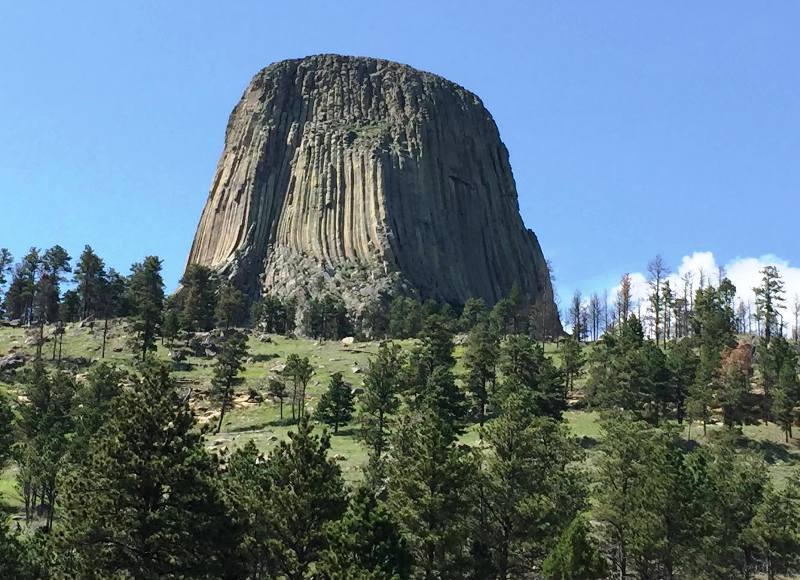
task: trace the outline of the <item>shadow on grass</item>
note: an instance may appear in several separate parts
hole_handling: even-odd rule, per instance
[[[769,441],[755,441],[747,439],[745,447],[758,453],[762,456],[767,463],[774,464],[779,461],[784,462],[792,462],[797,459],[789,450],[787,445]]]
[[[588,436],[583,436],[579,438],[579,444],[584,450],[588,450],[592,449],[597,446],[598,442],[596,438]]]
[[[360,434],[360,430],[358,427],[354,426],[339,427],[338,433],[334,433],[332,427],[328,426],[328,431],[331,436],[338,437],[356,437]]]

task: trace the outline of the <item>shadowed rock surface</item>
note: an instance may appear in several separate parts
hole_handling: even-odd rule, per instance
[[[301,298],[331,291],[343,297],[348,307],[356,309],[397,292],[461,305],[468,297],[482,297],[490,306],[507,294],[516,281],[526,302],[538,305],[553,331],[558,324],[548,269],[536,237],[522,222],[509,158],[494,121],[477,96],[446,79],[393,62],[369,58],[323,55],[275,63],[256,74],[229,118],[224,147],[188,260],[207,265],[236,280],[252,297],[263,291]]]

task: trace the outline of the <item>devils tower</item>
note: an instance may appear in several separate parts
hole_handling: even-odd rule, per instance
[[[397,293],[462,305],[470,297],[481,297],[491,306],[517,285],[525,302],[536,306],[552,332],[559,325],[548,268],[535,234],[522,223],[509,156],[493,119],[476,95],[441,77],[397,63],[373,58],[320,55],[275,63],[256,74],[229,118],[224,146],[192,246],[188,262],[210,266],[254,296],[266,292],[301,299],[327,292],[342,297],[349,309],[356,311],[373,301],[384,301]]]

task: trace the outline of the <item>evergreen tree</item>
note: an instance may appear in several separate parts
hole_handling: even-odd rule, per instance
[[[8,461],[11,457],[12,447],[15,441],[15,435],[13,423],[14,419],[14,414],[8,400],[4,395],[0,395],[0,472],[4,469]]]
[[[99,304],[102,281],[105,275],[105,266],[102,259],[98,256],[90,246],[86,245],[78,260],[75,269],[75,279],[77,283],[77,290],[81,305],[81,318],[86,318],[96,314],[98,310]]]
[[[220,414],[216,430],[218,434],[221,429],[225,413],[231,401],[234,387],[242,382],[240,374],[245,368],[244,359],[247,354],[246,336],[242,332],[235,331],[229,333],[224,339],[217,355],[213,370],[212,386],[214,394],[220,401]]]
[[[27,565],[25,547],[18,537],[7,529],[5,520],[0,523],[0,578],[19,580],[36,579]]]
[[[37,498],[42,500],[38,507],[39,515],[46,515],[45,529],[49,530],[52,524],[56,501],[60,486],[60,475],[68,460],[67,453],[70,446],[69,437],[74,428],[72,417],[72,410],[75,387],[73,380],[63,372],[48,373],[41,359],[36,359],[23,378],[26,400],[20,408],[20,415],[17,424],[19,435],[15,450],[15,457],[19,467],[18,480],[25,506],[26,519],[30,520],[33,515],[33,508]]]
[[[237,519],[241,532],[239,545],[235,555],[245,569],[243,577],[262,580],[276,577],[274,558],[272,558],[272,544],[275,540],[273,528],[273,506],[264,499],[269,498],[272,488],[272,482],[266,461],[250,439],[243,447],[238,448],[230,455],[223,477],[222,485],[232,513]]]
[[[580,342],[574,334],[568,336],[562,343],[562,369],[565,379],[566,396],[568,396],[573,392],[575,385],[575,380],[581,375],[585,361]]]
[[[483,458],[482,477],[478,486],[479,504],[485,516],[481,520],[481,536],[489,551],[496,577],[524,577],[536,571],[559,534],[585,505],[586,490],[582,476],[574,466],[582,456],[577,442],[569,436],[567,428],[550,419],[534,417],[530,411],[530,404],[523,395],[512,394],[506,400],[498,417],[489,422],[486,428],[485,442],[490,450]]]
[[[7,248],[0,248],[0,319],[5,315],[5,298],[3,294],[6,285],[8,281],[7,277],[11,272],[11,266],[13,262],[13,257]]]
[[[682,424],[686,414],[686,407],[689,390],[694,383],[697,371],[698,358],[689,339],[679,339],[670,343],[667,353],[666,362],[671,383],[670,387],[671,401],[674,406],[677,420]]]
[[[790,377],[790,368],[797,369],[797,351],[783,336],[776,336],[768,343],[759,344],[756,351],[758,365],[764,392],[763,400],[763,417],[765,421],[770,419],[775,412],[773,397],[781,396],[781,411],[786,412],[785,405],[791,402],[784,397],[790,392],[785,392],[780,395],[774,392],[782,371],[786,382]],[[791,390],[791,381],[785,383]]]
[[[455,378],[448,368],[441,366],[437,366],[428,378],[422,398],[423,402],[442,423],[443,428],[450,429],[454,435],[463,434],[468,407],[466,398],[455,383]]]
[[[724,424],[730,429],[743,422],[743,410],[747,396],[750,390],[749,380],[747,374],[739,365],[731,364],[724,369],[716,396],[717,402],[722,409]]]
[[[766,266],[761,270],[762,278],[761,285],[753,289],[756,296],[757,315],[763,322],[764,341],[768,345],[774,333],[782,335],[782,322],[778,325],[778,314],[784,303],[784,282],[776,266]]]
[[[156,337],[160,329],[164,298],[164,286],[161,274],[162,263],[160,259],[154,256],[147,256],[142,263],[137,263],[132,266],[129,290],[133,313],[133,327],[137,334],[137,341],[141,354],[141,360],[144,361],[148,352],[156,349]]]
[[[466,539],[469,535],[476,469],[475,461],[470,451],[454,444],[452,431],[427,409],[418,414],[407,414],[399,420],[397,430],[392,437],[392,450],[386,466],[388,489],[387,505],[397,519],[414,560],[412,575],[420,578],[457,577],[469,567]]]
[[[306,578],[312,563],[316,562],[328,548],[327,526],[341,517],[346,507],[346,495],[340,468],[328,455],[330,444],[327,434],[315,435],[307,414],[302,412],[296,432],[290,432],[288,442],[281,442],[266,464],[270,483],[269,494],[265,497],[272,515],[272,539],[270,546],[275,564],[275,577],[284,576],[291,579]]]
[[[650,427],[644,422],[619,417],[603,423],[604,435],[597,470],[593,515],[599,523],[610,549],[609,554],[615,575],[623,579],[634,570],[643,578],[673,578],[677,567],[678,555],[696,540],[689,532],[694,517],[700,515],[693,509],[692,496],[691,472],[683,460],[683,454],[670,434]]]
[[[326,392],[322,394],[318,405],[315,411],[315,417],[319,420],[329,425],[332,425],[334,429],[334,434],[337,434],[340,425],[345,424],[351,419],[354,407],[353,398],[353,394],[349,385],[345,383],[340,372],[337,372],[332,375]]]
[[[723,579],[747,576],[751,574],[757,552],[749,536],[748,531],[764,497],[769,476],[765,464],[760,460],[748,454],[739,453],[727,446],[719,446],[710,450],[707,462],[710,496],[706,504],[706,530],[695,538],[703,547],[701,559],[696,567],[705,577]]]
[[[477,412],[479,423],[482,428],[485,421],[487,405],[491,394],[495,389],[497,374],[497,363],[499,355],[499,338],[493,327],[485,322],[479,322],[473,326],[469,335],[463,359],[468,373],[467,386]]]
[[[364,378],[363,393],[360,398],[360,418],[362,425],[362,435],[375,460],[380,461],[386,446],[386,441],[390,428],[390,418],[397,410],[399,406],[398,396],[402,390],[402,369],[404,358],[398,345],[386,344],[381,346],[375,356],[371,358]]]
[[[300,417],[304,414],[306,390],[308,384],[313,374],[313,369],[307,357],[300,357],[293,353],[287,357],[286,364],[283,373],[292,380],[293,389],[292,398],[292,418],[295,419]]]
[[[109,418],[91,441],[87,459],[69,476],[65,490],[63,515],[59,528],[58,545],[63,556],[59,573],[67,577],[96,578],[122,577],[141,578],[208,578],[235,577],[238,563],[234,555],[239,533],[229,516],[219,484],[216,465],[205,450],[186,397],[178,394],[173,381],[164,367],[150,367],[134,385],[113,400]]]
[[[218,293],[215,315],[218,324],[226,329],[239,325],[243,322],[246,311],[246,298],[244,294],[230,282],[226,281],[220,285]]]
[[[279,404],[280,419],[283,420],[283,410],[284,400],[286,396],[286,386],[284,382],[276,378],[270,378],[268,382],[268,395],[272,398],[278,400]]]
[[[317,568],[324,577],[333,580],[348,580],[356,578],[360,580],[402,580],[410,577],[411,559],[404,539],[400,533],[396,519],[385,502],[379,499],[367,487],[359,487],[351,499],[348,508],[342,518],[331,524],[328,532],[329,548],[323,553],[321,561]]]
[[[542,567],[543,577],[549,580],[599,580],[607,578],[608,568],[606,561],[593,540],[590,533],[590,528],[584,516],[580,515],[561,533],[555,546],[545,560]]]
[[[163,315],[162,338],[165,339],[171,347],[178,335],[180,328],[180,318],[177,307],[171,299],[167,299]]]
[[[120,294],[124,289],[124,284],[121,289],[119,280],[121,277],[115,270],[111,269],[108,274],[101,278],[98,300],[98,312],[103,318],[103,329],[101,351],[101,358],[105,358],[107,340],[109,325],[109,319],[120,314],[121,304]]]
[[[788,350],[787,354],[782,362],[773,394],[772,409],[772,414],[775,420],[784,432],[787,444],[792,435],[792,427],[798,416],[797,410],[800,405],[800,383],[797,372],[797,354],[792,350]]]
[[[190,264],[180,281],[182,287],[181,298],[180,318],[182,327],[189,332],[210,330],[214,326],[217,301],[217,281],[213,272],[209,267],[198,264]]]
[[[458,324],[460,331],[464,333],[471,333],[478,323],[486,321],[487,312],[485,303],[482,298],[469,298],[465,303]]]
[[[394,338],[402,339],[416,337],[422,326],[422,319],[421,305],[414,299],[397,296],[392,301],[389,308],[389,335]]]
[[[128,378],[127,373],[107,363],[100,363],[89,371],[85,379],[77,388],[72,409],[74,417],[73,421],[75,428],[72,441],[72,453],[77,458],[83,458],[88,452],[91,440],[110,416],[114,401],[123,391],[123,384]]]
[[[38,248],[32,247],[29,251],[14,268],[11,281],[5,297],[5,304],[7,316],[12,320],[18,319],[27,324],[33,323],[37,284],[41,268],[41,257]]]
[[[522,335],[512,335],[501,345],[500,369],[504,377],[503,385],[496,395],[497,403],[501,405],[504,399],[511,393],[523,393],[531,406],[531,412],[537,415],[559,418],[566,407],[566,399],[563,375],[544,354],[544,347],[529,337]]]
[[[71,272],[70,257],[66,250],[58,244],[44,252],[42,259],[42,269],[39,284],[39,318],[41,326],[46,322],[51,323],[57,321],[59,317],[60,293],[61,284],[65,281],[65,275]]]
[[[753,545],[766,570],[768,579],[773,580],[779,575],[795,576],[800,574],[800,487],[799,474],[795,472],[784,490],[777,490],[769,484],[764,493],[764,497],[746,531],[746,541]]]

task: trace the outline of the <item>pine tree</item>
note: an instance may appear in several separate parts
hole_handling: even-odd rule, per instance
[[[566,406],[564,379],[560,371],[544,353],[544,348],[529,337],[521,335],[513,335],[508,337],[501,347],[500,360],[500,369],[504,377],[503,384],[495,395],[496,403],[500,405],[508,395],[515,392],[524,394],[532,406],[531,412],[537,415],[559,418]]]
[[[109,418],[114,401],[123,391],[123,384],[128,378],[127,373],[107,363],[103,362],[92,368],[88,373],[85,380],[80,383],[76,391],[73,406],[74,425],[75,427],[72,442],[72,453],[77,458],[83,458],[88,452],[91,440]]]
[[[581,375],[585,361],[580,342],[573,334],[568,336],[562,343],[562,369],[565,379],[565,398],[569,396],[573,391],[575,386],[575,380]]]
[[[284,400],[286,396],[286,386],[284,382],[276,378],[270,378],[268,382],[268,395],[279,402],[280,416],[281,422],[283,419],[283,410]]]
[[[404,539],[400,533],[396,519],[385,502],[376,497],[369,488],[360,487],[355,492],[344,515],[329,528],[329,547],[323,554],[317,568],[325,578],[333,580],[348,580],[356,578],[360,580],[381,580],[385,579],[402,580],[410,577],[411,559]]]
[[[300,357],[293,353],[287,357],[286,364],[283,373],[292,380],[293,389],[292,398],[292,418],[295,419],[300,417],[304,414],[306,390],[308,384],[313,374],[313,369],[307,357]]]
[[[543,577],[549,580],[598,580],[607,578],[608,570],[607,562],[591,537],[589,525],[584,516],[580,515],[561,533],[555,546],[543,563],[542,570]]]
[[[214,394],[220,401],[220,414],[216,429],[217,434],[221,429],[225,413],[231,401],[234,387],[242,382],[239,373],[245,369],[244,359],[247,354],[246,336],[242,332],[235,331],[228,334],[224,339],[216,358],[213,370],[212,386]]]
[[[5,310],[5,298],[3,295],[7,281],[7,275],[11,273],[11,266],[13,262],[13,257],[7,248],[0,248],[0,318],[4,317],[6,313]]]
[[[777,490],[770,484],[765,491],[764,497],[759,506],[745,533],[746,541],[754,546],[760,559],[764,563],[768,579],[773,580],[779,575],[795,576],[800,573],[800,474],[794,472],[785,489]]]
[[[90,246],[86,245],[78,260],[75,269],[75,279],[77,283],[77,291],[80,298],[81,306],[81,318],[86,318],[96,314],[98,310],[102,280],[105,275],[105,266],[102,259],[98,256]]]
[[[156,349],[156,337],[160,329],[164,298],[164,286],[161,274],[162,263],[160,259],[154,256],[147,256],[142,263],[137,263],[132,266],[129,291],[133,310],[133,324],[141,354],[141,360],[144,361],[148,352]]]
[[[5,469],[7,463],[12,455],[12,447],[15,442],[15,432],[13,423],[14,419],[14,414],[10,405],[6,397],[0,394],[0,472]]]
[[[703,534],[695,532],[693,527],[705,508],[695,504],[694,470],[687,465],[684,454],[671,434],[651,427],[646,423],[621,416],[603,422],[604,435],[597,464],[592,512],[609,547],[609,557],[616,577],[623,578],[635,570],[641,578],[673,578],[679,563],[679,556],[691,548]]]
[[[468,373],[467,386],[477,412],[479,424],[482,428],[485,422],[487,406],[490,397],[490,393],[494,391],[497,377],[497,363],[499,355],[499,337],[492,326],[486,322],[480,322],[473,326],[468,338],[463,360]]]
[[[133,386],[114,399],[108,419],[91,442],[88,456],[67,479],[64,506],[57,542],[63,557],[59,574],[68,577],[97,578],[119,577],[158,578],[215,578],[237,576],[238,560],[233,557],[239,533],[228,514],[220,487],[215,463],[206,452],[186,398],[179,395],[165,367],[150,367]]]
[[[747,373],[737,365],[733,364],[725,368],[719,384],[719,388],[716,394],[716,399],[723,412],[723,422],[730,429],[743,422],[743,412],[746,398],[750,391],[750,387]]]
[[[14,267],[11,281],[5,297],[5,305],[7,316],[11,319],[18,319],[29,325],[33,323],[34,315],[34,308],[37,291],[37,283],[41,269],[41,256],[38,248],[32,247],[19,263]]]
[[[253,441],[249,440],[244,446],[236,449],[230,456],[223,474],[222,486],[232,514],[235,514],[241,528],[240,543],[235,555],[244,568],[244,577],[261,580],[276,577],[271,545],[274,540],[272,506],[265,500],[271,492],[272,484],[267,464],[264,457],[258,450]]]
[[[163,315],[162,337],[167,340],[168,345],[172,346],[179,333],[180,325],[180,317],[177,308],[168,298]]]
[[[75,387],[72,378],[62,372],[48,373],[41,359],[36,359],[31,368],[27,370],[22,382],[25,386],[26,401],[20,408],[20,414],[17,424],[19,436],[15,449],[15,457],[19,467],[18,480],[25,506],[26,520],[33,518],[33,508],[37,498],[43,499],[39,506],[39,515],[47,515],[45,529],[49,530],[52,524],[56,501],[60,486],[59,476],[68,459],[67,452],[70,446],[69,437],[74,428],[72,410]]]
[[[210,330],[214,325],[217,296],[217,281],[212,270],[206,266],[195,264],[190,264],[180,281],[182,288],[180,316],[182,327],[189,332]]]
[[[220,285],[218,293],[215,314],[218,325],[228,329],[243,322],[246,311],[246,298],[244,294],[230,282],[226,281]]]
[[[778,325],[779,312],[784,302],[784,282],[776,266],[766,266],[761,270],[762,278],[761,285],[753,289],[756,296],[757,315],[763,321],[764,341],[768,346],[772,336],[776,332],[782,335],[782,322]]]
[[[399,420],[397,430],[392,437],[392,450],[386,466],[388,489],[387,505],[397,519],[414,560],[412,575],[419,578],[455,577],[469,566],[466,539],[470,529],[474,485],[477,474],[475,460],[469,451],[454,444],[452,431],[429,411],[424,409],[418,414],[407,414]]]
[[[354,409],[353,394],[349,385],[345,383],[340,372],[337,372],[332,375],[326,392],[322,394],[315,412],[315,417],[319,420],[329,425],[332,425],[334,429],[334,435],[338,433],[339,426],[350,421]]]
[[[669,370],[670,382],[671,402],[675,409],[675,416],[681,425],[686,415],[686,408],[689,391],[694,383],[699,361],[690,339],[678,339],[671,343],[667,351],[666,363]]]
[[[575,440],[568,435],[567,428],[550,419],[534,417],[530,411],[531,406],[524,395],[512,394],[506,399],[499,416],[488,423],[485,438],[489,451],[483,457],[482,477],[478,486],[479,504],[487,515],[483,520],[481,537],[490,550],[491,559],[498,578],[521,577],[531,574],[538,568],[558,535],[585,505],[586,489],[582,476],[574,466],[581,456],[580,448]]]
[[[381,346],[375,356],[371,358],[364,378],[363,393],[360,398],[360,418],[362,426],[362,436],[369,447],[375,460],[380,461],[386,446],[386,442],[391,423],[391,415],[395,413],[400,405],[398,397],[402,389],[402,369],[404,357],[398,345],[386,344]]]
[[[484,321],[487,315],[486,305],[482,298],[469,298],[465,303],[458,324],[460,331],[464,333],[471,333],[477,324]]]
[[[423,404],[441,421],[443,428],[450,429],[454,436],[463,434],[466,425],[465,421],[468,409],[466,398],[456,384],[454,375],[447,367],[437,366],[428,378],[422,398]]]
[[[306,578],[310,567],[328,548],[327,525],[341,517],[346,507],[346,494],[340,468],[328,455],[330,444],[327,434],[315,435],[307,414],[302,412],[296,432],[290,432],[288,442],[282,442],[270,456],[267,465],[270,488],[269,495],[265,497],[272,515],[272,557],[275,563],[275,578],[283,575],[291,579]]]
[[[798,407],[800,407],[800,383],[797,372],[797,355],[791,350],[782,362],[773,394],[772,409],[772,414],[775,420],[784,432],[787,444],[792,435],[792,427],[798,416]]]
[[[0,578],[20,580],[35,579],[26,561],[25,547],[18,537],[7,529],[5,521],[0,522]]]
[[[648,265],[648,282],[650,289],[649,301],[650,299],[653,314],[655,337],[656,345],[660,342],[662,335],[662,311],[664,307],[663,303],[662,284],[669,273],[669,269],[661,256],[657,255]]]

